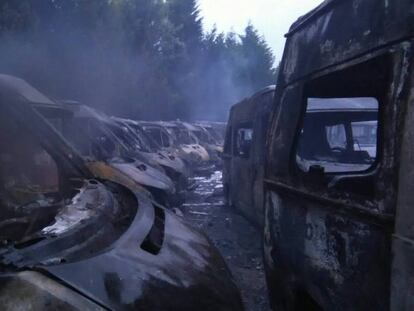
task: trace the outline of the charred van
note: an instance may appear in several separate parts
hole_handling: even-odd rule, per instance
[[[271,301],[275,310],[412,310],[414,303],[413,287],[414,267],[413,165],[414,73],[414,1],[356,0],[352,1],[330,0],[324,2],[316,9],[298,20],[290,29],[280,70],[268,140],[265,185],[265,211],[264,256]]]
[[[265,143],[266,131],[268,127],[269,116],[273,101],[275,86],[270,86],[247,98],[232,107],[227,125],[227,129],[224,147],[223,162],[224,160],[223,178],[223,182],[225,197],[228,204],[237,208],[251,221],[260,227],[263,226],[263,189],[264,167]]]

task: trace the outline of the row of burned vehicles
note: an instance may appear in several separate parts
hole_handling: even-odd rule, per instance
[[[225,137],[223,182],[227,202],[241,211],[262,230],[264,262],[270,299],[274,310],[414,310],[414,142],[414,1],[346,0],[332,0],[324,2],[316,9],[298,20],[290,29],[276,87],[269,87],[232,107]]]
[[[139,122],[109,117],[84,105],[69,101],[57,101],[46,96],[21,79],[6,75],[0,75],[0,282],[0,306],[2,310],[162,310],[243,310],[240,297],[229,271],[219,253],[203,234],[190,226],[185,219],[176,215],[171,209],[180,204],[186,191],[196,186],[189,177],[200,169],[204,172],[214,166],[220,151],[220,124],[188,124],[180,122]]]

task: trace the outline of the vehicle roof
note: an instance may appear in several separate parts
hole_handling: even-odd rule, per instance
[[[184,127],[190,131],[196,131],[200,129],[194,125],[193,125],[189,123],[180,121],[181,122],[176,122],[180,125]]]
[[[167,121],[136,121],[143,126],[150,126],[167,127],[177,127],[178,125],[173,122]]]
[[[63,106],[64,108],[70,111],[74,114],[75,117],[82,118],[90,118],[97,119],[104,122],[112,122],[110,118],[102,112],[95,109],[91,107],[76,101],[68,100],[64,100],[63,102],[62,100]]]
[[[199,125],[210,127],[220,127],[220,126],[224,127],[226,126],[226,122],[212,121],[207,121],[197,120],[199,121],[195,121],[194,124]]]
[[[25,99],[27,102],[35,104],[55,107],[57,104],[32,86],[24,80],[13,76],[4,74],[0,74],[0,92],[4,93],[8,93],[10,95],[14,96],[18,96]]]
[[[214,127],[210,124],[204,123],[193,123],[192,125],[199,128],[201,127],[207,129],[211,129]]]
[[[310,23],[312,19],[316,18],[319,14],[323,14],[324,11],[328,9],[331,4],[332,6],[334,2],[345,1],[343,0],[325,0],[315,8],[310,11],[304,15],[298,18],[291,26],[288,33],[285,36],[287,37],[291,35],[296,31],[298,31],[301,27],[305,26],[309,23]]]
[[[252,121],[259,106],[262,102],[255,100],[258,98],[268,93],[275,91],[275,85],[270,85],[253,94],[253,95],[244,99],[240,102],[232,106],[231,109],[229,120],[235,120],[244,122]]]
[[[259,96],[272,92],[274,92],[276,88],[276,85],[271,85],[267,86],[255,93],[251,96],[248,98],[253,99],[257,97],[261,97]]]
[[[374,52],[383,48],[414,37],[414,1],[366,0],[327,0],[310,12],[302,17],[292,25],[288,34],[278,82],[281,87],[293,83],[314,73],[333,66],[369,54],[375,57]]]
[[[116,122],[123,123],[130,123],[131,120],[122,118],[121,117],[111,116],[109,118],[114,121]]]

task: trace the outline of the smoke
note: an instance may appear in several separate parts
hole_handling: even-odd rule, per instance
[[[138,113],[140,93],[140,83],[144,76],[149,76],[149,70],[143,57],[137,56],[131,57],[122,46],[105,46],[83,41],[81,33],[70,33],[61,32],[53,34],[53,37],[39,37],[35,38],[26,36],[1,37],[0,42],[0,72],[15,75],[24,79],[46,94],[57,99],[73,99],[104,110],[109,113]]]
[[[191,107],[193,107],[191,118],[191,121],[203,120],[210,121],[227,121],[230,107],[253,92],[253,86],[240,83],[237,82],[235,68],[223,61],[221,62],[211,62],[206,65],[198,82],[188,95],[193,100],[199,102]]]
[[[67,9],[49,18],[47,11],[41,11],[37,22],[26,22],[30,25],[25,30],[3,32],[0,36],[0,72],[17,76],[24,79],[51,98],[75,100],[102,110],[111,115],[135,119],[150,120],[169,120],[173,119],[226,121],[230,107],[244,97],[254,92],[256,87],[249,83],[241,83],[236,64],[242,64],[245,60],[237,55],[222,57],[211,57],[214,52],[205,48],[198,51],[196,55],[186,55],[193,62],[182,70],[178,57],[174,53],[181,48],[176,39],[167,37],[160,39],[162,34],[158,34],[151,28],[142,34],[139,30],[130,30],[134,25],[121,14],[115,15],[113,6],[110,11],[104,11],[99,23],[91,22],[99,12],[92,14],[75,14]],[[150,21],[144,27],[154,27]]]

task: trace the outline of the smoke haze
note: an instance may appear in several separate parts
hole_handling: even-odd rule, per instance
[[[210,33],[203,34],[201,22],[195,1],[189,0],[151,1],[135,0],[113,1],[49,0],[19,1],[7,0],[0,5],[0,72],[17,76],[26,80],[44,93],[56,99],[71,99],[101,109],[107,113],[129,118],[155,120],[181,119],[225,121],[230,106],[258,89],[274,82],[273,56],[266,44],[251,24],[244,35],[222,34],[214,30]]]

